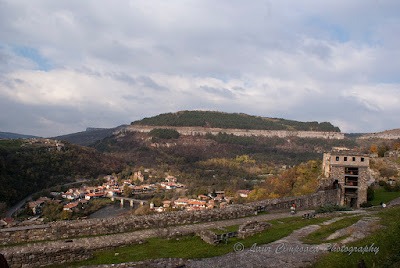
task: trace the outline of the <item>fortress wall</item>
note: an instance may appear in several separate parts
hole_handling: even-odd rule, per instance
[[[290,206],[295,203],[298,209],[312,209],[329,202],[338,204],[339,200],[339,192],[337,188],[331,190],[319,191],[312,194],[276,199],[272,199],[249,203],[241,205],[232,205],[224,209],[220,209],[192,212],[174,212],[144,216],[137,216],[116,218],[83,220],[56,222],[39,226],[31,226],[0,229],[0,240],[1,244],[12,244],[20,242],[37,241],[48,239],[53,240],[63,238],[65,239],[80,236],[131,231],[146,228],[156,228],[165,227],[172,225],[194,223],[236,218],[255,215],[255,208],[258,206],[263,206],[267,205],[267,210],[285,210],[289,211]],[[134,243],[144,243],[140,240],[134,241],[129,241],[109,239],[102,239],[97,242],[86,244],[84,243],[78,248],[69,243],[66,243],[62,240],[54,243],[54,246],[36,247],[27,247],[22,250],[13,251],[13,247],[6,247],[1,250],[10,266],[11,267],[36,267],[49,265],[60,264],[88,259],[92,257],[94,251],[108,249],[123,246]],[[188,229],[183,234],[193,233],[197,231]]]
[[[182,135],[205,135],[209,133],[216,135],[220,132],[223,133],[232,134],[238,136],[252,136],[275,137],[285,138],[288,137],[311,138],[332,139],[344,139],[344,134],[339,132],[329,132],[307,131],[299,131],[277,130],[258,130],[236,129],[213,128],[197,127],[186,127],[164,126],[156,126],[135,125],[131,125],[117,132],[132,131],[148,133],[154,128],[173,129],[177,131]]]
[[[293,202],[301,209],[310,209],[315,208],[328,202],[334,203],[338,203],[338,191],[336,190],[319,191],[312,194],[276,199],[271,199],[239,205],[232,205],[226,208],[198,211],[184,211],[164,213],[144,216],[136,216],[100,219],[91,219],[53,222],[48,224],[0,229],[0,245],[3,245],[34,241],[65,239],[76,237],[97,235],[126,232],[149,228],[165,227],[171,225],[189,224],[239,218],[254,215],[255,211],[255,207],[267,205],[268,210],[289,209]]]

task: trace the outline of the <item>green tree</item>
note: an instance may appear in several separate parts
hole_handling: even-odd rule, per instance
[[[130,197],[132,193],[132,191],[127,184],[124,184],[123,191],[123,195],[126,197]]]

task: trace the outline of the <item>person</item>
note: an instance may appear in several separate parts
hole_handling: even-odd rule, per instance
[[[295,204],[293,207],[293,204],[290,208],[291,212],[291,214],[295,214],[296,212]]]

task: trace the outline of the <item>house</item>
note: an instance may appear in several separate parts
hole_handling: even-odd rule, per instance
[[[41,213],[42,208],[44,203],[44,201],[39,201],[39,200],[37,201],[29,202],[28,205],[29,207],[32,211],[34,215]]]
[[[177,183],[177,178],[173,177],[174,176],[169,176],[164,179],[167,180],[168,183]]]
[[[155,211],[160,213],[165,211],[165,208],[163,207],[155,207],[154,210]]]
[[[178,199],[174,201],[175,206],[187,206],[188,204],[191,200],[184,198],[180,198],[182,199]]]
[[[214,193],[218,196],[225,196],[225,191],[217,191]]]
[[[189,202],[188,205],[189,207],[200,208],[205,208],[206,206],[206,201],[193,200]]]
[[[227,206],[229,204],[226,202],[221,202],[220,204],[220,208],[223,208]]]
[[[63,194],[62,193],[62,198],[72,200],[77,199],[78,197],[75,193],[67,192]]]
[[[225,197],[224,200],[229,203],[235,198],[233,197]]]
[[[88,200],[96,198],[104,197],[105,195],[105,193],[103,192],[99,192],[95,193],[90,193],[85,195],[85,199]]]
[[[177,188],[175,184],[173,183],[160,183],[161,187],[165,188],[166,189],[173,189]]]
[[[245,198],[247,198],[251,192],[251,190],[238,190],[237,193],[240,197]]]
[[[162,202],[163,204],[164,209],[165,208],[171,207],[175,204],[171,201],[164,201]]]
[[[69,203],[65,205],[64,204],[63,210],[70,211],[71,211],[78,206],[78,202],[72,202],[74,203]]]
[[[210,198],[205,195],[198,195],[198,199],[201,200],[207,200]]]

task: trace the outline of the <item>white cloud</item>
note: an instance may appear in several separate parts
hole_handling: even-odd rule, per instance
[[[254,1],[247,3],[240,1],[140,1],[105,2],[87,1],[78,3],[43,0],[28,6],[25,1],[0,0],[0,30],[2,37],[0,44],[0,96],[14,107],[30,107],[30,112],[20,108],[21,113],[30,113],[32,123],[24,129],[20,128],[22,117],[16,120],[16,115],[0,118],[0,130],[15,130],[44,135],[53,135],[76,130],[88,126],[113,126],[159,113],[187,109],[210,109],[302,120],[333,121],[352,132],[375,131],[399,127],[400,121],[393,114],[399,114],[400,86],[398,71],[400,67],[399,36],[394,34],[400,24],[396,10],[400,8],[398,1],[339,1],[328,3],[312,0],[299,2],[287,1]],[[15,46],[32,48],[51,65],[51,70],[39,71],[37,59],[17,55],[11,48]],[[7,113],[3,106],[0,112]]]

